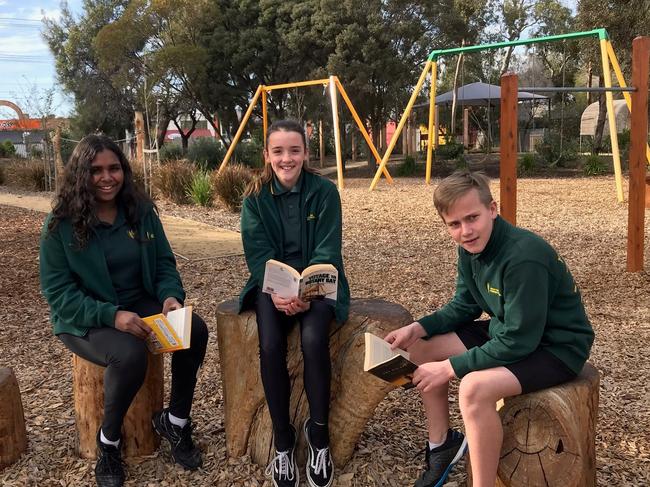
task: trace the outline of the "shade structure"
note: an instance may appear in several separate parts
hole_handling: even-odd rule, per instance
[[[500,86],[480,82],[476,82],[457,87],[457,103],[468,106],[476,106],[497,105],[500,101],[501,91]],[[435,97],[437,105],[447,105],[452,103],[453,97],[453,90]],[[521,91],[518,94],[518,100],[546,100],[547,97],[527,92]]]
[[[597,122],[599,113],[599,102],[594,102],[585,109],[581,116],[580,131],[580,135],[594,136],[596,131]],[[625,100],[614,100],[613,103],[615,115],[617,131],[619,133],[630,129],[630,113]],[[609,124],[604,123],[603,132],[603,136],[609,136]]]

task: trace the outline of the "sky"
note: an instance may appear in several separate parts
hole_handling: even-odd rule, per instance
[[[39,95],[49,88],[56,87],[56,81],[54,61],[45,42],[41,36],[43,17],[58,19],[60,14],[60,0],[0,0],[0,99],[12,101],[20,106],[26,112],[30,112],[23,101],[34,88]],[[52,108],[56,115],[65,116],[72,110],[72,103],[60,93],[56,94]],[[16,118],[15,112],[5,107],[0,107],[0,118]],[[80,12],[82,0],[68,0],[68,5],[73,12]],[[30,115],[38,116],[38,114],[30,113]]]
[[[41,95],[50,88],[57,88],[52,111],[58,116],[68,116],[72,110],[72,102],[64,96],[57,87],[54,60],[41,36],[43,17],[58,19],[60,15],[60,0],[0,0],[0,100],[8,100],[20,105],[24,112],[29,112],[24,100],[34,91]],[[82,10],[82,0],[67,0],[67,4],[73,13],[79,14]],[[0,107],[0,118],[15,118],[15,112],[5,107]],[[575,0],[563,0],[563,4],[567,5],[575,12]],[[38,116],[38,114],[32,113],[29,115]]]

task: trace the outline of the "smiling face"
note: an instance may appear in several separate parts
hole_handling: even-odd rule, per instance
[[[124,183],[124,172],[118,156],[110,150],[106,149],[98,153],[91,163],[90,189],[94,194],[98,205],[103,206],[114,206],[116,198]]]
[[[265,161],[270,164],[275,175],[282,186],[287,189],[293,188],[298,180],[304,163],[308,158],[308,152],[304,144],[302,134],[292,131],[278,130],[269,135],[267,146],[264,151]]]
[[[489,240],[497,214],[496,202],[493,201],[487,205],[481,202],[477,188],[473,188],[460,197],[441,215],[449,233],[456,243],[472,254],[477,254],[484,250]]]

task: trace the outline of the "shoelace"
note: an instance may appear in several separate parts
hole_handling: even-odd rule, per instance
[[[329,447],[325,447],[327,448],[321,449],[316,448],[317,453],[314,460],[311,464],[315,475],[319,475],[326,476],[326,466],[328,461],[329,451]]]
[[[268,466],[265,472],[267,476],[273,474],[277,470],[279,479],[282,480],[284,479],[290,481],[294,479],[294,466],[292,462],[290,462],[289,457],[288,451],[280,452],[276,451],[277,455],[276,455]],[[276,469],[276,463],[280,465]]]

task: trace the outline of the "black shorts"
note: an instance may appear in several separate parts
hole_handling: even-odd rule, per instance
[[[523,394],[547,388],[572,380],[577,375],[553,354],[543,349],[537,349],[521,361],[503,366],[513,373],[521,385]],[[488,333],[489,320],[471,322],[460,326],[455,332],[467,349],[482,345],[491,339]]]

